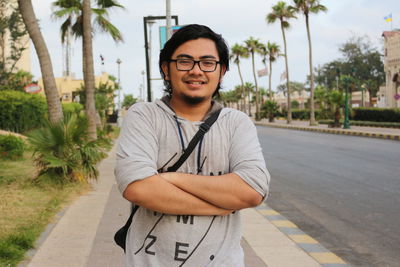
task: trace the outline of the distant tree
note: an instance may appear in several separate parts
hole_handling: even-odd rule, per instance
[[[138,99],[133,97],[133,95],[131,94],[127,94],[129,95],[124,95],[124,98],[122,103],[122,107],[127,109],[133,105],[134,104],[138,102]]]
[[[272,85],[271,87],[272,81],[272,63],[276,61],[279,56],[282,56],[280,48],[280,46],[275,43],[271,42],[268,41],[266,48],[266,52],[268,56],[269,66],[269,100],[272,101],[272,95],[273,97],[272,89]]]
[[[34,11],[31,0],[18,0],[19,9],[24,22],[25,26],[34,45],[38,56],[43,79],[44,87],[48,108],[49,118],[50,122],[54,123],[59,122],[63,119],[63,115],[62,108],[55,80],[50,56],[45,42],[40,30]]]
[[[251,83],[249,82],[245,82],[244,86],[245,88],[246,94],[248,98],[248,113],[250,117],[251,115],[251,97],[255,90],[255,86]]]
[[[252,64],[254,80],[255,84],[256,106],[256,114],[255,118],[256,120],[260,120],[260,114],[259,105],[260,101],[259,98],[258,85],[256,73],[255,64],[255,54],[261,54],[262,52],[262,43],[258,40],[260,39],[255,39],[252,37],[248,38],[250,39],[245,40],[246,48],[252,59]]]
[[[305,90],[305,85],[303,83],[294,81],[292,82],[290,82],[291,94],[294,92],[296,92],[300,93]],[[286,97],[288,93],[287,87],[287,84],[285,83],[277,86],[277,90],[280,92],[283,92]]]
[[[284,43],[284,50],[286,74],[286,81],[288,94],[287,95],[287,123],[290,124],[292,120],[291,108],[290,91],[290,81],[289,77],[288,58],[286,38],[285,33],[285,29],[289,29],[290,25],[288,21],[291,18],[296,18],[294,14],[296,10],[292,6],[288,6],[285,2],[279,1],[276,5],[272,7],[272,12],[267,15],[266,19],[269,24],[275,23],[279,19]]]
[[[309,58],[310,92],[310,126],[318,125],[315,120],[314,101],[314,76],[313,72],[312,53],[312,46],[310,30],[309,19],[309,15],[312,13],[318,13],[322,11],[327,11],[327,8],[323,5],[320,4],[320,0],[293,0],[295,4],[296,11],[303,14],[305,18],[307,33],[309,48]]]
[[[372,103],[372,97],[376,96],[376,94],[380,87],[385,81],[385,76],[381,54],[372,44],[368,38],[369,37],[360,37],[354,36],[340,46],[339,50],[342,54],[343,58],[341,61],[341,68],[340,70],[341,74],[352,76],[355,80],[355,90],[360,91],[363,84],[369,92],[370,96],[370,103]]]
[[[244,97],[246,93],[245,92],[244,83],[240,67],[240,59],[243,58],[248,58],[249,56],[248,52],[246,48],[236,43],[231,47],[231,51],[230,58],[237,66],[240,80],[241,80],[241,87],[242,91],[241,95],[242,101],[242,111],[245,111],[245,97]]]

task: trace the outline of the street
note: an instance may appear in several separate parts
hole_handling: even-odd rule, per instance
[[[370,138],[316,133],[265,127],[257,127],[259,136],[267,166],[271,173],[272,179],[270,196],[267,201],[268,205],[299,226],[302,230],[316,239],[327,248],[354,266],[400,266],[400,260],[400,188],[400,142],[396,141]]]

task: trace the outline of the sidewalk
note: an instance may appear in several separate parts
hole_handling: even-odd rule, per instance
[[[28,252],[28,259],[18,266],[41,267],[84,267],[114,267],[123,266],[123,251],[114,244],[113,237],[116,230],[125,223],[129,213],[129,203],[123,199],[117,189],[113,173],[115,158],[115,150],[109,152],[109,157],[102,161],[99,167],[100,173],[99,181],[95,183],[93,191],[81,197],[74,202],[63,212],[58,216],[58,220],[48,228],[39,240],[36,250]],[[298,267],[327,266],[348,266],[338,257],[327,250],[316,241],[304,233],[292,223],[275,211],[264,205],[254,209],[246,209],[241,211],[244,224],[242,245],[245,252],[246,267],[277,267],[294,266]]]
[[[310,126],[309,121],[305,121],[293,120],[291,124],[287,124],[286,120],[275,120],[275,122],[271,123],[266,119],[262,119],[262,120],[254,123],[257,125],[261,125],[282,128],[286,128],[296,130],[323,132],[325,133],[338,134],[351,135],[358,136],[371,137],[385,139],[400,140],[400,129],[396,128],[371,127],[359,126],[350,126],[350,129],[334,128],[330,128],[325,124],[320,124],[317,126]]]

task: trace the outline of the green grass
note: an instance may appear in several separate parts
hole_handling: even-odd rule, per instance
[[[34,165],[31,159],[32,152],[26,151],[22,160],[8,160],[0,159],[0,194],[1,198],[0,205],[0,267],[7,266],[16,266],[24,257],[26,251],[33,247],[40,234],[51,221],[55,214],[63,208],[68,203],[75,198],[89,189],[89,185],[81,183],[55,184],[43,179],[39,182],[34,180],[37,173]]]

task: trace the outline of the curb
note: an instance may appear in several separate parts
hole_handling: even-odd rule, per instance
[[[286,125],[282,125],[274,123],[256,122],[254,122],[255,125],[264,126],[268,126],[278,128],[282,128],[296,130],[309,131],[325,133],[336,134],[348,135],[357,136],[370,137],[374,138],[387,139],[393,140],[400,141],[400,133],[399,135],[391,134],[385,134],[368,132],[354,131],[342,129],[334,129],[316,128],[300,126]]]
[[[288,220],[278,212],[270,208],[267,204],[264,203],[254,209],[269,221],[290,239],[294,242],[303,250],[317,262],[324,267],[347,267],[351,266],[342,259],[335,254],[331,252],[323,246],[316,240],[299,229],[295,224]]]

